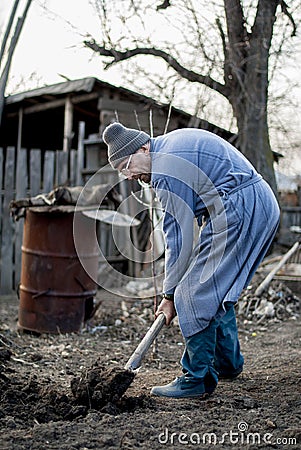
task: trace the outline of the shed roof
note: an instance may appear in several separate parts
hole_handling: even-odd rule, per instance
[[[5,103],[8,104],[17,103],[22,101],[27,98],[38,97],[46,95],[60,95],[67,94],[73,92],[90,92],[92,91],[97,80],[91,77],[92,78],[87,78],[65,82],[60,83],[39,88],[19,93],[12,95],[6,97]]]
[[[119,86],[114,85],[98,79],[94,77],[85,77],[87,78],[67,81],[11,95],[5,98],[5,109],[4,114],[9,118],[17,117],[19,113],[19,107],[22,106],[26,114],[34,112],[42,111],[47,108],[59,106],[63,108],[65,97],[72,94],[76,94],[71,101],[76,102],[76,96],[78,101],[89,101],[93,95],[99,93],[102,97],[102,91],[107,90],[113,92],[119,92],[125,100],[127,99],[132,102],[143,103],[148,107],[165,110],[167,113],[171,105],[159,102],[150,97],[144,95]],[[178,118],[181,124],[180,127],[186,126],[206,129],[219,135],[235,144],[236,135],[221,127],[202,119],[196,117],[178,108],[172,107],[172,115]]]
[[[5,102],[7,105],[17,103],[30,98],[48,96],[46,95],[55,96],[64,95],[72,93],[78,93],[82,92],[89,93],[95,90],[106,88],[120,91],[141,101],[143,100],[158,106],[167,106],[151,98],[128,89],[105,82],[94,77],[87,77],[87,78],[72,80],[59,83],[11,95],[10,95],[5,98]],[[175,109],[183,114],[190,115],[183,111]]]

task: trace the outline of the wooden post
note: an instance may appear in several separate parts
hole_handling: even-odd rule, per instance
[[[56,154],[56,178],[55,176],[56,181],[56,185],[59,186],[67,185],[68,183],[68,153],[60,151],[57,151]]]
[[[82,172],[84,165],[84,145],[85,127],[85,123],[83,122],[79,122],[78,143],[77,167],[76,184],[77,185],[82,185],[82,180],[83,182],[82,176]]]
[[[73,105],[69,96],[66,99],[65,104],[64,125],[64,132],[63,147],[63,151],[67,153],[70,149],[71,145],[72,134],[73,116]]]
[[[69,178],[70,186],[75,186],[76,184],[77,166],[77,151],[74,149],[72,149],[70,153],[70,174]]]
[[[18,113],[18,127],[17,144],[17,159],[20,152],[22,144],[22,137],[23,119],[23,109],[24,108],[20,107]]]
[[[53,189],[54,185],[54,167],[55,155],[54,151],[46,151],[44,158],[43,177],[43,192],[47,193],[51,191]]]
[[[30,152],[30,172],[29,176],[30,184],[30,188],[29,192],[31,197],[38,195],[41,191],[41,151],[38,149],[31,149]]]
[[[26,196],[28,180],[27,165],[27,150],[19,148],[17,154],[17,159],[16,182],[16,199],[25,198]],[[14,283],[14,287],[16,290],[21,278],[21,267],[22,255],[21,251],[23,238],[23,234],[24,218],[15,223],[15,266]]]

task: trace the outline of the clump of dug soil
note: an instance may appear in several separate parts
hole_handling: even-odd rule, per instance
[[[134,372],[118,367],[114,367],[109,369],[101,364],[98,360],[93,366],[82,371],[81,377],[74,377],[71,381],[71,389],[76,402],[79,404],[98,410],[102,409],[104,407],[109,403],[117,403],[131,384],[135,376]]]

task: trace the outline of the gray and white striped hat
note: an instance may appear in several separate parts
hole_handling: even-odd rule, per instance
[[[139,148],[150,140],[150,136],[146,133],[135,129],[127,128],[120,123],[116,122],[106,127],[103,133],[103,141],[107,144],[108,148],[108,160],[111,166],[116,169],[123,159],[132,154],[136,152]]]

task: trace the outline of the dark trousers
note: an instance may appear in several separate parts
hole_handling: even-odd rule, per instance
[[[181,360],[181,364],[185,375],[197,383],[203,382],[207,393],[212,393],[218,382],[218,377],[234,377],[242,371],[244,359],[240,351],[240,347],[234,308],[232,305],[221,319],[213,319],[207,328],[185,339],[186,347]]]

